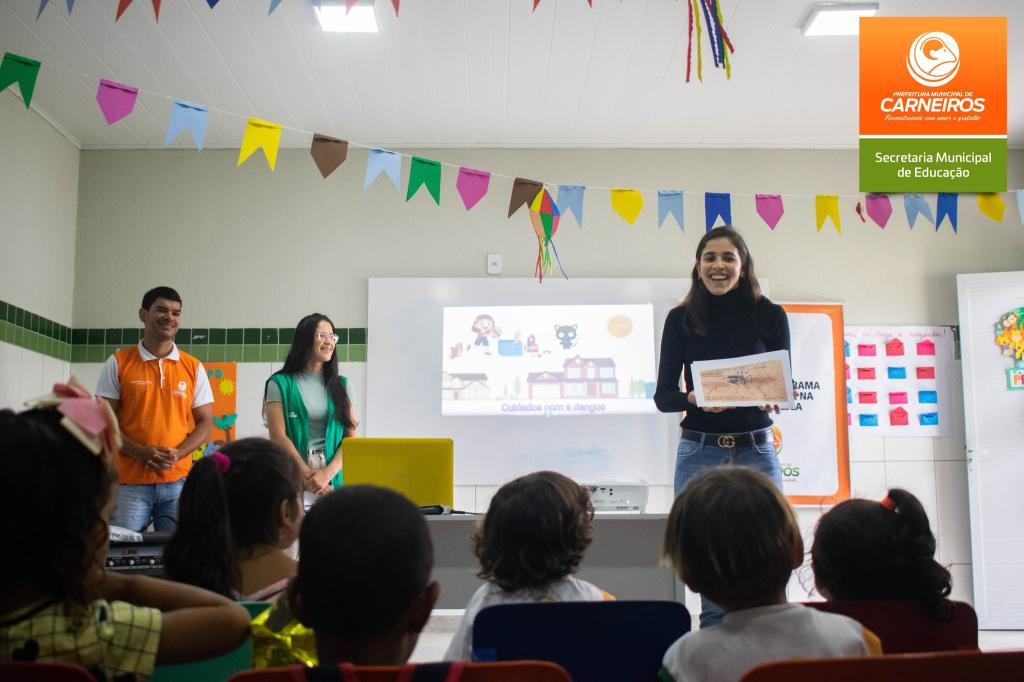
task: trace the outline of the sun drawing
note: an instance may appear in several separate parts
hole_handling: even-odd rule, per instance
[[[221,396],[229,396],[235,393],[235,386],[233,381],[229,379],[222,379],[219,384],[218,390]]]

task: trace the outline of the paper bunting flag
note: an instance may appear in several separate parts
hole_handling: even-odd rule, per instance
[[[258,149],[262,148],[269,167],[271,171],[275,170],[276,160],[282,129],[282,125],[253,118],[248,120],[236,166],[240,166]]]
[[[930,207],[921,194],[904,194],[904,206],[909,227],[913,229],[917,215],[921,215],[929,222],[934,225],[935,221]]]
[[[610,191],[611,205],[613,210],[629,224],[633,224],[641,211],[644,203],[642,195],[640,191],[634,189],[612,188]]]
[[[489,172],[466,167],[460,167],[456,183],[456,187],[467,211],[472,209],[488,191],[490,176]]]
[[[407,192],[407,202],[413,197],[421,186],[425,186],[437,205],[440,203],[441,179],[441,165],[439,161],[413,156],[411,161]]]
[[[26,108],[29,108],[40,67],[40,61],[31,59],[7,52],[0,63],[0,92],[17,82]]]
[[[345,0],[346,11],[346,15],[349,14],[353,6],[357,4],[358,0]],[[321,6],[321,0],[314,0],[314,2],[318,7]]]
[[[706,231],[710,231],[714,226],[717,218],[721,217],[724,225],[731,225],[731,197],[729,193],[710,193],[705,193],[705,207]]]
[[[392,4],[397,18],[399,15],[400,0],[392,0]]]
[[[126,9],[132,4],[133,0],[119,0],[115,21],[119,20]],[[155,15],[157,21],[159,21],[159,15],[161,3],[161,0],[152,0],[152,3]]]
[[[775,229],[784,212],[783,200],[781,195],[773,194],[755,194],[755,207],[758,214],[771,229]]]
[[[838,195],[816,195],[815,200],[815,213],[817,230],[820,234],[826,218],[831,218],[834,225],[838,233],[842,234],[839,211]]]
[[[977,200],[978,206],[982,213],[994,221],[1000,223],[1003,221],[1005,206],[1004,201],[999,193],[977,193]]]
[[[524,178],[516,177],[513,184],[508,212],[508,217],[510,217],[522,206],[531,202],[543,188],[542,183]]]
[[[368,152],[366,171],[364,179],[364,191],[383,173],[391,180],[396,189],[400,189],[401,162],[402,156],[395,152],[378,148],[370,148]]]
[[[270,0],[269,10],[268,11],[268,15],[273,13],[274,10],[278,7],[281,2],[281,0]]]
[[[865,199],[867,215],[883,230],[892,214],[892,208],[889,196],[884,194],[868,194]]]
[[[138,89],[132,86],[101,79],[97,90],[96,101],[108,124],[112,125],[130,114],[134,107],[138,94]]]
[[[164,144],[168,145],[184,130],[189,130],[198,150],[202,152],[206,126],[208,119],[208,112],[207,107],[182,100],[175,100],[172,106],[170,119]]]
[[[212,9],[218,4],[219,0],[207,0],[208,6]]]
[[[683,214],[684,202],[684,193],[679,190],[659,190],[658,195],[658,224],[659,230],[668,215],[674,216],[678,226],[681,231],[685,231]]]
[[[697,74],[698,80],[702,81],[702,53],[701,38],[702,34],[701,19],[702,12],[706,24],[709,38],[714,66],[724,68],[728,80],[731,76],[731,66],[729,60],[729,54],[734,51],[732,44],[723,26],[724,22],[720,4],[720,0],[688,0],[688,39],[686,63],[686,82],[690,82],[691,64],[694,40],[692,38],[696,26],[697,65]]]
[[[349,143],[345,140],[332,137],[319,133],[315,133],[311,142],[310,153],[324,180],[346,160]]]
[[[37,14],[37,21],[44,10],[47,6],[50,0],[40,0],[40,3]],[[76,0],[67,0],[67,6],[68,14],[70,15],[73,9],[74,4]]]
[[[552,252],[564,278],[568,278],[562,266],[553,242],[553,236],[557,231],[560,219],[560,212],[557,205],[547,190],[542,188],[535,196],[529,207],[531,222],[538,240],[538,256],[535,268],[535,275],[541,283],[545,274],[550,274],[552,267]]]
[[[947,216],[955,234],[957,231],[957,205],[958,193],[938,193],[937,197],[936,218],[935,226],[937,232],[940,228],[943,220]]]
[[[1024,190],[1016,190],[1016,198],[1019,216],[1021,222],[1024,226]]]
[[[858,200],[855,206],[855,211],[859,218],[861,219],[862,223],[866,223],[866,219],[864,215],[863,207],[862,206],[862,202]]]
[[[583,200],[586,187],[577,185],[558,185],[558,193],[557,202],[563,216],[567,215],[571,212],[574,216],[579,227],[582,228],[583,214]]]

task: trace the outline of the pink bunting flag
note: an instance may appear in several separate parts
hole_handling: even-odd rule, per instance
[[[783,202],[781,195],[755,194],[755,201],[756,209],[758,214],[773,231],[775,229],[784,212]]]
[[[112,125],[130,114],[134,107],[138,94],[138,88],[106,80],[101,78],[96,96],[97,103],[108,124]]]
[[[892,213],[892,209],[891,202],[888,195],[882,194],[868,194],[865,200],[867,214],[880,228],[884,229]]]
[[[460,167],[456,184],[457,189],[467,211],[473,208],[488,191],[490,176],[489,172],[466,167]]]

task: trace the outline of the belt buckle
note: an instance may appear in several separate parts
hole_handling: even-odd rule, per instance
[[[717,443],[718,447],[726,449],[733,448],[736,446],[736,440],[734,436],[730,434],[726,434],[718,436]]]

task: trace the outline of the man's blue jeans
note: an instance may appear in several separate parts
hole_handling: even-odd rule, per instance
[[[756,469],[769,476],[778,487],[782,489],[782,476],[778,458],[771,440],[762,445],[727,448],[718,447],[714,434],[708,434],[704,442],[685,439],[681,439],[678,446],[674,485],[675,497],[679,495],[686,483],[703,470],[723,465],[741,465]],[[701,596],[702,609],[700,616],[700,625],[701,629],[719,624],[725,614],[719,606]]]
[[[123,484],[117,486],[117,507],[110,524],[141,532],[152,522],[155,531],[173,532],[176,528],[178,516],[178,502],[185,478],[169,483],[145,484]]]

